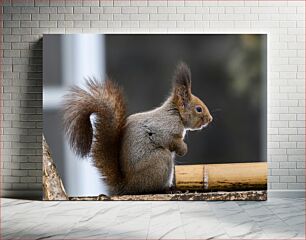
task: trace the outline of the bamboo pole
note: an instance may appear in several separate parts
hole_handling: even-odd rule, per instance
[[[176,188],[180,190],[203,191],[213,191],[258,190],[267,190],[267,162],[256,162],[254,163],[239,163],[217,164],[188,165],[179,165],[175,167],[176,181]]]

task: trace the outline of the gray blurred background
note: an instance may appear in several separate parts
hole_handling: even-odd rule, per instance
[[[59,110],[61,103],[61,95],[66,91],[68,86],[75,84],[82,85],[86,76],[94,76],[104,81],[106,74],[123,87],[128,104],[128,110],[130,114],[149,110],[158,106],[166,99],[169,94],[173,72],[178,61],[184,61],[190,66],[192,75],[192,92],[204,101],[210,110],[214,120],[207,128],[197,132],[188,132],[185,140],[188,145],[188,153],[183,157],[176,157],[177,164],[248,162],[266,161],[267,95],[267,36],[263,34],[237,34],[147,35],[107,35],[44,35],[43,50],[44,70],[44,133],[62,177],[68,194],[73,195],[94,195],[107,191],[99,179],[99,175],[91,164],[90,159],[76,161],[74,154],[70,151],[62,131]]]
[[[170,89],[173,72],[178,61],[183,60],[190,66],[192,75],[192,92],[206,103],[215,119],[208,128],[198,132],[189,132],[186,139],[189,149],[187,155],[177,159],[183,163],[217,163],[266,161],[266,110],[267,42],[267,35],[253,34],[244,35],[236,34],[201,35],[195,34],[193,35],[106,35],[106,73],[124,87],[130,113],[145,111],[157,106],[167,97]]]

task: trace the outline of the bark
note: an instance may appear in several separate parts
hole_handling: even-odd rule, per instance
[[[66,193],[61,179],[58,173],[55,165],[50,153],[49,147],[46,142],[44,136],[43,139],[43,199],[46,200],[68,200],[68,197]]]
[[[223,201],[230,200],[234,201],[251,200],[262,201],[267,200],[267,191],[240,191],[238,192],[209,192],[205,193],[191,192],[182,193],[162,194],[137,195],[129,195],[115,196],[109,197],[104,195],[89,197],[70,197],[69,200],[77,200],[82,201],[86,200],[99,201],[167,201],[184,201],[188,200],[201,201],[209,200],[216,201]]]

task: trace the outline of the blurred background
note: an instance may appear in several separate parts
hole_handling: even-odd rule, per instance
[[[66,93],[68,87],[75,84],[82,85],[85,77],[95,77],[103,81],[107,75],[123,87],[128,104],[128,114],[150,110],[158,106],[168,97],[172,84],[172,77],[176,64],[180,61],[184,61],[190,66],[192,75],[192,93],[202,99],[208,107],[214,119],[210,126],[200,131],[187,133],[185,140],[188,145],[188,153],[183,157],[176,157],[177,164],[222,163],[239,162],[251,162],[266,161],[267,95],[267,36],[263,34],[220,34],[160,35],[118,34],[112,35],[90,34],[80,34],[76,35],[44,35],[43,42],[44,109],[44,133],[68,194],[76,196],[94,195],[105,193],[106,189],[97,171],[91,164],[91,159],[76,160],[76,156],[71,151],[62,130],[60,109],[62,95]]]

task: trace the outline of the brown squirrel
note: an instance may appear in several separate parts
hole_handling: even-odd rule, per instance
[[[184,63],[179,63],[175,72],[173,83],[173,88],[169,97],[161,106],[153,110],[126,116],[126,107],[121,88],[108,79],[102,83],[95,80],[87,80],[87,90],[75,86],[66,97],[64,104],[64,127],[72,148],[80,156],[92,155],[95,165],[104,177],[109,187],[109,194],[129,194],[152,193],[168,190],[172,185],[174,174],[174,153],[180,156],[187,154],[187,144],[183,141],[186,130],[199,130],[208,125],[213,119],[206,105],[198,98],[191,93],[191,75],[189,67]],[[96,114],[96,120],[94,126],[94,132],[90,119],[91,114]]]

